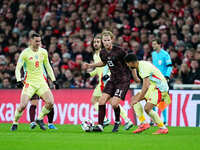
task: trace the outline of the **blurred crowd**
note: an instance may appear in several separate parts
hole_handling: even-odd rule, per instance
[[[171,84],[200,84],[200,2],[197,0],[110,0],[21,0],[0,0],[0,88],[15,88],[15,77],[14,73],[17,60],[21,51],[28,46],[28,33],[32,30],[41,34],[42,38],[43,47],[47,49],[57,80],[61,88],[92,88],[98,83],[97,78],[92,78],[86,79],[84,76],[85,70],[81,69],[83,62],[91,62],[93,57],[93,51],[90,44],[92,39],[96,34],[101,32],[106,29],[112,31],[115,36],[115,43],[126,49],[133,51],[137,55],[139,60],[147,60],[151,61],[151,54],[152,50],[151,41],[156,38],[161,38],[163,48],[169,52],[173,63],[173,70],[171,76]]]

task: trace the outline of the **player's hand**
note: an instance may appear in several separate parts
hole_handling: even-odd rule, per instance
[[[138,100],[134,98],[134,95],[133,98],[131,100],[131,106],[135,105],[138,101]]]
[[[138,93],[131,98],[131,106],[135,105],[139,100],[140,92]]]
[[[22,81],[18,81],[16,84],[16,87],[19,88],[23,88],[24,85]]]
[[[58,85],[57,81],[53,81],[54,87],[55,89],[59,89],[59,83]]]
[[[102,79],[103,81],[107,81],[105,80],[109,79],[109,74],[108,76],[107,74],[103,76]]]
[[[83,69],[87,69],[92,67],[91,64],[85,63],[83,63],[82,67]]]

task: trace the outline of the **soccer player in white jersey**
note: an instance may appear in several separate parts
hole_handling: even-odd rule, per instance
[[[137,56],[134,54],[127,54],[124,59],[131,70],[136,69],[139,75],[143,80],[143,85],[141,91],[139,93],[132,97],[131,104],[134,108],[135,112],[141,123],[139,126],[133,133],[139,133],[149,128],[150,126],[146,121],[145,117],[144,117],[142,105],[138,102],[145,99],[146,103],[144,107],[145,112],[149,115],[152,120],[156,123],[159,128],[154,134],[166,134],[168,133],[168,129],[160,118],[157,112],[156,112],[151,109],[155,106],[158,106],[163,100],[166,104],[170,104],[171,101],[168,92],[169,88],[167,82],[165,78],[162,74],[159,69],[157,69],[154,65],[149,62],[145,61],[139,61],[137,60]]]
[[[36,94],[42,98],[45,102],[45,104],[42,109],[42,110],[37,119],[36,122],[40,127],[42,130],[46,130],[43,120],[44,116],[48,114],[53,107],[54,102],[54,98],[52,93],[48,86],[48,85],[44,77],[44,66],[49,76],[53,82],[56,87],[57,85],[56,80],[48,59],[48,55],[47,50],[44,49],[40,47],[41,43],[41,38],[39,34],[35,33],[31,35],[30,42],[31,43],[29,47],[23,50],[19,57],[16,68],[15,73],[15,74],[17,81],[17,86],[19,87],[23,87],[22,94],[21,92],[20,104],[18,108],[16,109],[12,127],[11,126],[11,131],[13,131],[17,130],[18,125],[18,121],[22,115],[24,110],[27,106],[28,102],[34,94]],[[27,70],[26,71],[25,79],[26,80],[22,81],[20,72],[22,67]]]

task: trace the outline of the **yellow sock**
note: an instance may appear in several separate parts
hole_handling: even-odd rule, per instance
[[[134,108],[134,112],[135,110],[136,115],[141,123],[146,123],[146,120],[144,116],[143,109],[141,103],[138,102],[138,103],[133,106]]]
[[[158,114],[159,113],[154,112],[156,111],[151,110],[148,115],[149,115],[154,122],[158,125],[158,127],[162,128],[166,128],[164,124],[163,123],[163,122],[160,118]]]
[[[18,120],[19,120],[23,113],[24,112],[19,112],[16,108],[14,119],[13,124],[18,124]]]
[[[120,109],[120,115],[125,121],[126,122],[130,121],[130,120],[127,115],[126,111],[124,109],[121,105],[119,105]]]
[[[95,109],[98,113],[99,104],[97,101],[93,106],[94,106]],[[107,117],[105,115],[104,121],[108,120],[107,119]]]
[[[51,111],[45,108],[47,107],[43,106],[42,110],[39,115],[38,119],[41,120],[43,119],[45,115],[46,115]]]

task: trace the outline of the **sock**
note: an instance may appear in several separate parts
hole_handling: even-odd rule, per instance
[[[106,112],[106,105],[99,105],[98,118],[98,123],[103,126],[103,123]]]
[[[133,106],[134,108],[134,110],[136,114],[136,115],[138,118],[141,124],[147,123],[146,122],[146,120],[144,116],[143,109],[141,103],[138,103]]]
[[[54,112],[54,108],[50,109],[52,110],[47,114],[48,120],[49,125],[50,124],[53,123]]]
[[[29,110],[30,122],[34,122],[35,120],[36,109],[36,105],[31,105]]]
[[[153,121],[157,124],[159,128],[165,129],[166,127],[163,123],[158,114],[159,113],[154,112],[156,111],[151,110],[148,115],[150,116]]]
[[[167,110],[165,108],[162,113],[163,117],[163,122],[167,122]]]
[[[45,115],[46,115],[51,111],[45,108],[47,107],[43,106],[42,110],[39,115],[38,119],[41,120],[43,119]]]
[[[130,120],[127,115],[126,111],[124,109],[121,105],[119,105],[120,109],[120,116],[124,119],[126,123],[130,121]]]
[[[23,113],[24,112],[19,112],[16,108],[14,119],[13,124],[18,124],[18,120],[19,120]]]
[[[99,103],[97,102],[93,105],[95,109],[98,113],[99,106]],[[105,121],[107,121],[107,117],[105,115],[104,120]]]
[[[115,116],[115,122],[120,122],[120,107],[119,106],[116,108],[114,108]]]

